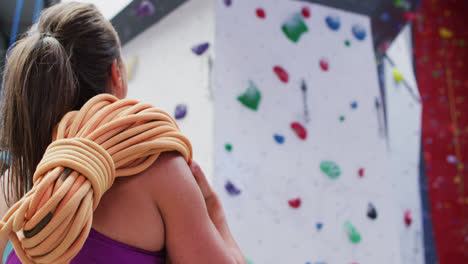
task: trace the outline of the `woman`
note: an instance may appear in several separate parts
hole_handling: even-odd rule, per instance
[[[32,182],[32,176],[47,147],[51,142],[53,129],[67,112],[80,109],[89,99],[98,94],[110,93],[120,98],[126,97],[127,87],[126,75],[118,37],[111,24],[103,18],[94,5],[78,3],[61,3],[43,11],[38,22],[10,51],[5,70],[3,85],[1,139],[3,148],[9,151],[8,159],[4,161],[2,168],[7,168],[3,181],[6,202],[10,204],[18,200],[25,194]],[[164,263],[167,259],[174,263],[246,263],[230,232],[218,197],[207,182],[203,173],[194,161],[188,163],[177,153],[169,152],[161,155],[152,166],[135,176],[116,179],[112,187],[105,193],[93,215],[92,229],[82,249],[70,263]],[[7,264],[21,263],[13,251],[8,258]]]

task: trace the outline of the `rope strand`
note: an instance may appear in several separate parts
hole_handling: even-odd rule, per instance
[[[175,120],[165,112],[155,108],[151,105],[128,99],[120,100],[108,93],[92,97],[79,111],[73,111],[66,114],[53,132],[53,141],[46,150],[33,176],[33,187],[24,197],[11,207],[0,223],[0,237],[9,236],[20,260],[25,264],[69,263],[81,249],[90,231],[94,211],[97,207],[102,196],[112,185],[116,177],[123,177],[135,175],[143,171],[153,164],[163,151],[178,151],[187,162],[192,156],[192,148],[188,139],[181,134]]]

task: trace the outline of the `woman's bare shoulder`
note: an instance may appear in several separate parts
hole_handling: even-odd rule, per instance
[[[156,199],[158,195],[163,195],[167,190],[172,188],[175,185],[184,184],[197,185],[192,175],[189,167],[182,155],[176,152],[163,152],[158,158],[149,168],[142,173],[144,183],[141,184],[145,184],[155,196]]]

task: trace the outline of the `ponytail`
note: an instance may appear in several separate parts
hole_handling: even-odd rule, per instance
[[[77,92],[76,81],[70,60],[64,48],[56,38],[49,33],[33,32],[15,44],[14,48],[10,50],[6,65],[2,88],[1,147],[10,154],[1,161],[1,169],[6,171],[6,176],[10,183],[9,188],[2,188],[7,190],[6,197],[9,204],[12,198],[17,201],[26,191],[28,187],[32,182],[32,175],[44,152],[50,142],[53,129],[65,113],[71,110],[77,99]],[[10,177],[13,175],[21,175],[24,177]]]
[[[0,160],[0,171],[4,172],[6,187],[2,186],[5,191],[5,198],[9,204],[20,199],[32,185],[32,175],[51,140],[53,129],[67,112],[80,109],[90,98],[109,90],[108,76],[112,63],[120,58],[120,44],[117,34],[112,26],[92,4],[73,2],[67,2],[54,5],[42,11],[38,21],[28,32],[26,36],[14,44],[6,61],[2,90],[0,138],[0,153],[9,153]]]

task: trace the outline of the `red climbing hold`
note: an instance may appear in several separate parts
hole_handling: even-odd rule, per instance
[[[291,127],[295,132],[300,139],[305,140],[307,137],[307,132],[304,126],[298,122],[293,122],[292,124],[291,122]]]
[[[364,175],[364,168],[360,168],[358,172],[359,177],[362,178]]]
[[[323,71],[328,71],[329,65],[327,60],[325,59],[321,59],[320,62],[320,66]]]
[[[283,83],[287,83],[289,79],[288,73],[280,66],[274,66],[273,71],[274,69],[274,71],[278,77]]]
[[[304,18],[309,18],[310,16],[310,11],[308,7],[303,7],[305,8],[302,8],[301,12]]]
[[[262,19],[263,19],[267,16],[266,15],[265,11],[261,8],[257,8],[256,11],[257,18],[258,17]]]
[[[411,225],[412,221],[411,213],[410,210],[406,210],[404,214],[404,220],[407,227],[409,227]]]
[[[295,198],[297,199],[292,199],[288,201],[288,202],[290,206],[291,207],[296,209],[300,207],[301,203],[301,199],[299,198]]]

